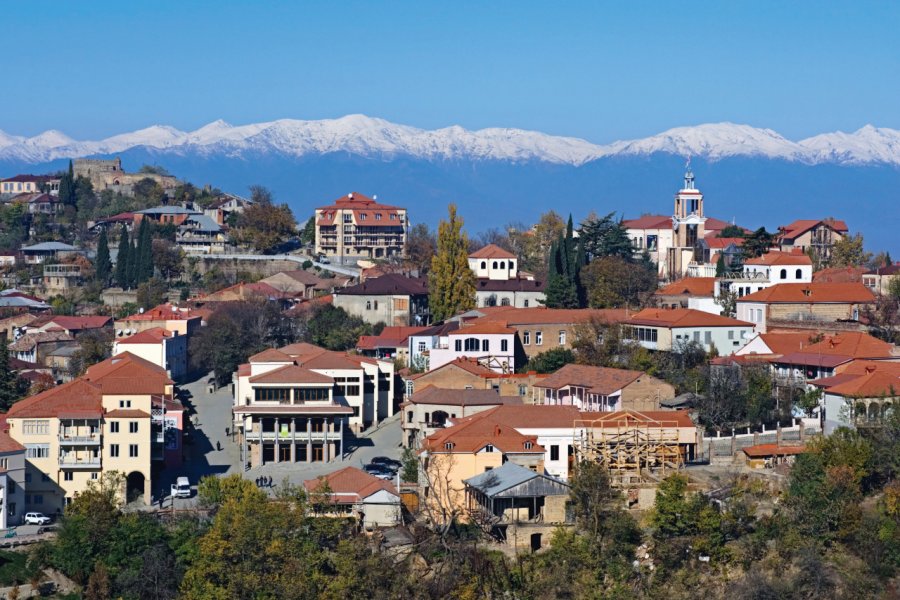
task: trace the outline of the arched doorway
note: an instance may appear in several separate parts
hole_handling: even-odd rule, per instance
[[[145,483],[145,477],[143,473],[139,472],[132,472],[127,476],[126,483],[126,502],[131,503],[137,501],[144,501]]]

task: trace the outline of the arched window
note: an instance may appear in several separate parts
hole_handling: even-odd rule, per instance
[[[482,260],[480,268],[483,270],[485,270],[487,267],[487,262]]]
[[[469,352],[473,351],[478,352],[480,348],[480,340],[477,338],[466,338],[465,340],[464,347],[465,351]]]
[[[802,270],[798,268],[795,273],[795,278],[799,280],[800,279],[802,278]]]
[[[497,269],[498,268],[498,264],[497,261],[493,261],[492,266],[493,269]]]
[[[781,269],[780,272],[780,279],[782,279],[783,280],[787,278],[787,270],[785,269]]]
[[[502,270],[506,268],[505,261],[501,261],[500,264],[500,269]]]

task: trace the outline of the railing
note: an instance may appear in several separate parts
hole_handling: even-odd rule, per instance
[[[92,445],[99,444],[101,440],[99,434],[80,435],[68,435],[61,432],[58,437],[59,443],[62,445],[84,445],[88,444]]]
[[[81,468],[97,468],[102,465],[102,461],[100,457],[77,458],[67,457],[61,457],[59,459],[59,466],[64,469]]]

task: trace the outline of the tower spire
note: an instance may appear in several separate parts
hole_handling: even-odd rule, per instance
[[[686,170],[684,178],[684,189],[689,190],[694,190],[694,176],[692,172],[691,165],[691,157],[688,155],[685,167]]]

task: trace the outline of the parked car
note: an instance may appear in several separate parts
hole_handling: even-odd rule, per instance
[[[25,523],[32,525],[48,525],[51,521],[50,517],[38,512],[30,512],[25,514]]]
[[[371,459],[371,464],[376,465],[381,465],[389,467],[393,469],[398,469],[402,467],[402,463],[400,461],[383,456],[379,456]]]
[[[187,477],[178,477],[175,484],[171,484],[171,495],[175,498],[189,498],[191,495],[191,490],[189,481]]]
[[[364,471],[378,478],[386,480],[391,480],[395,478],[397,470],[384,465],[374,464],[370,463],[363,468]]]

